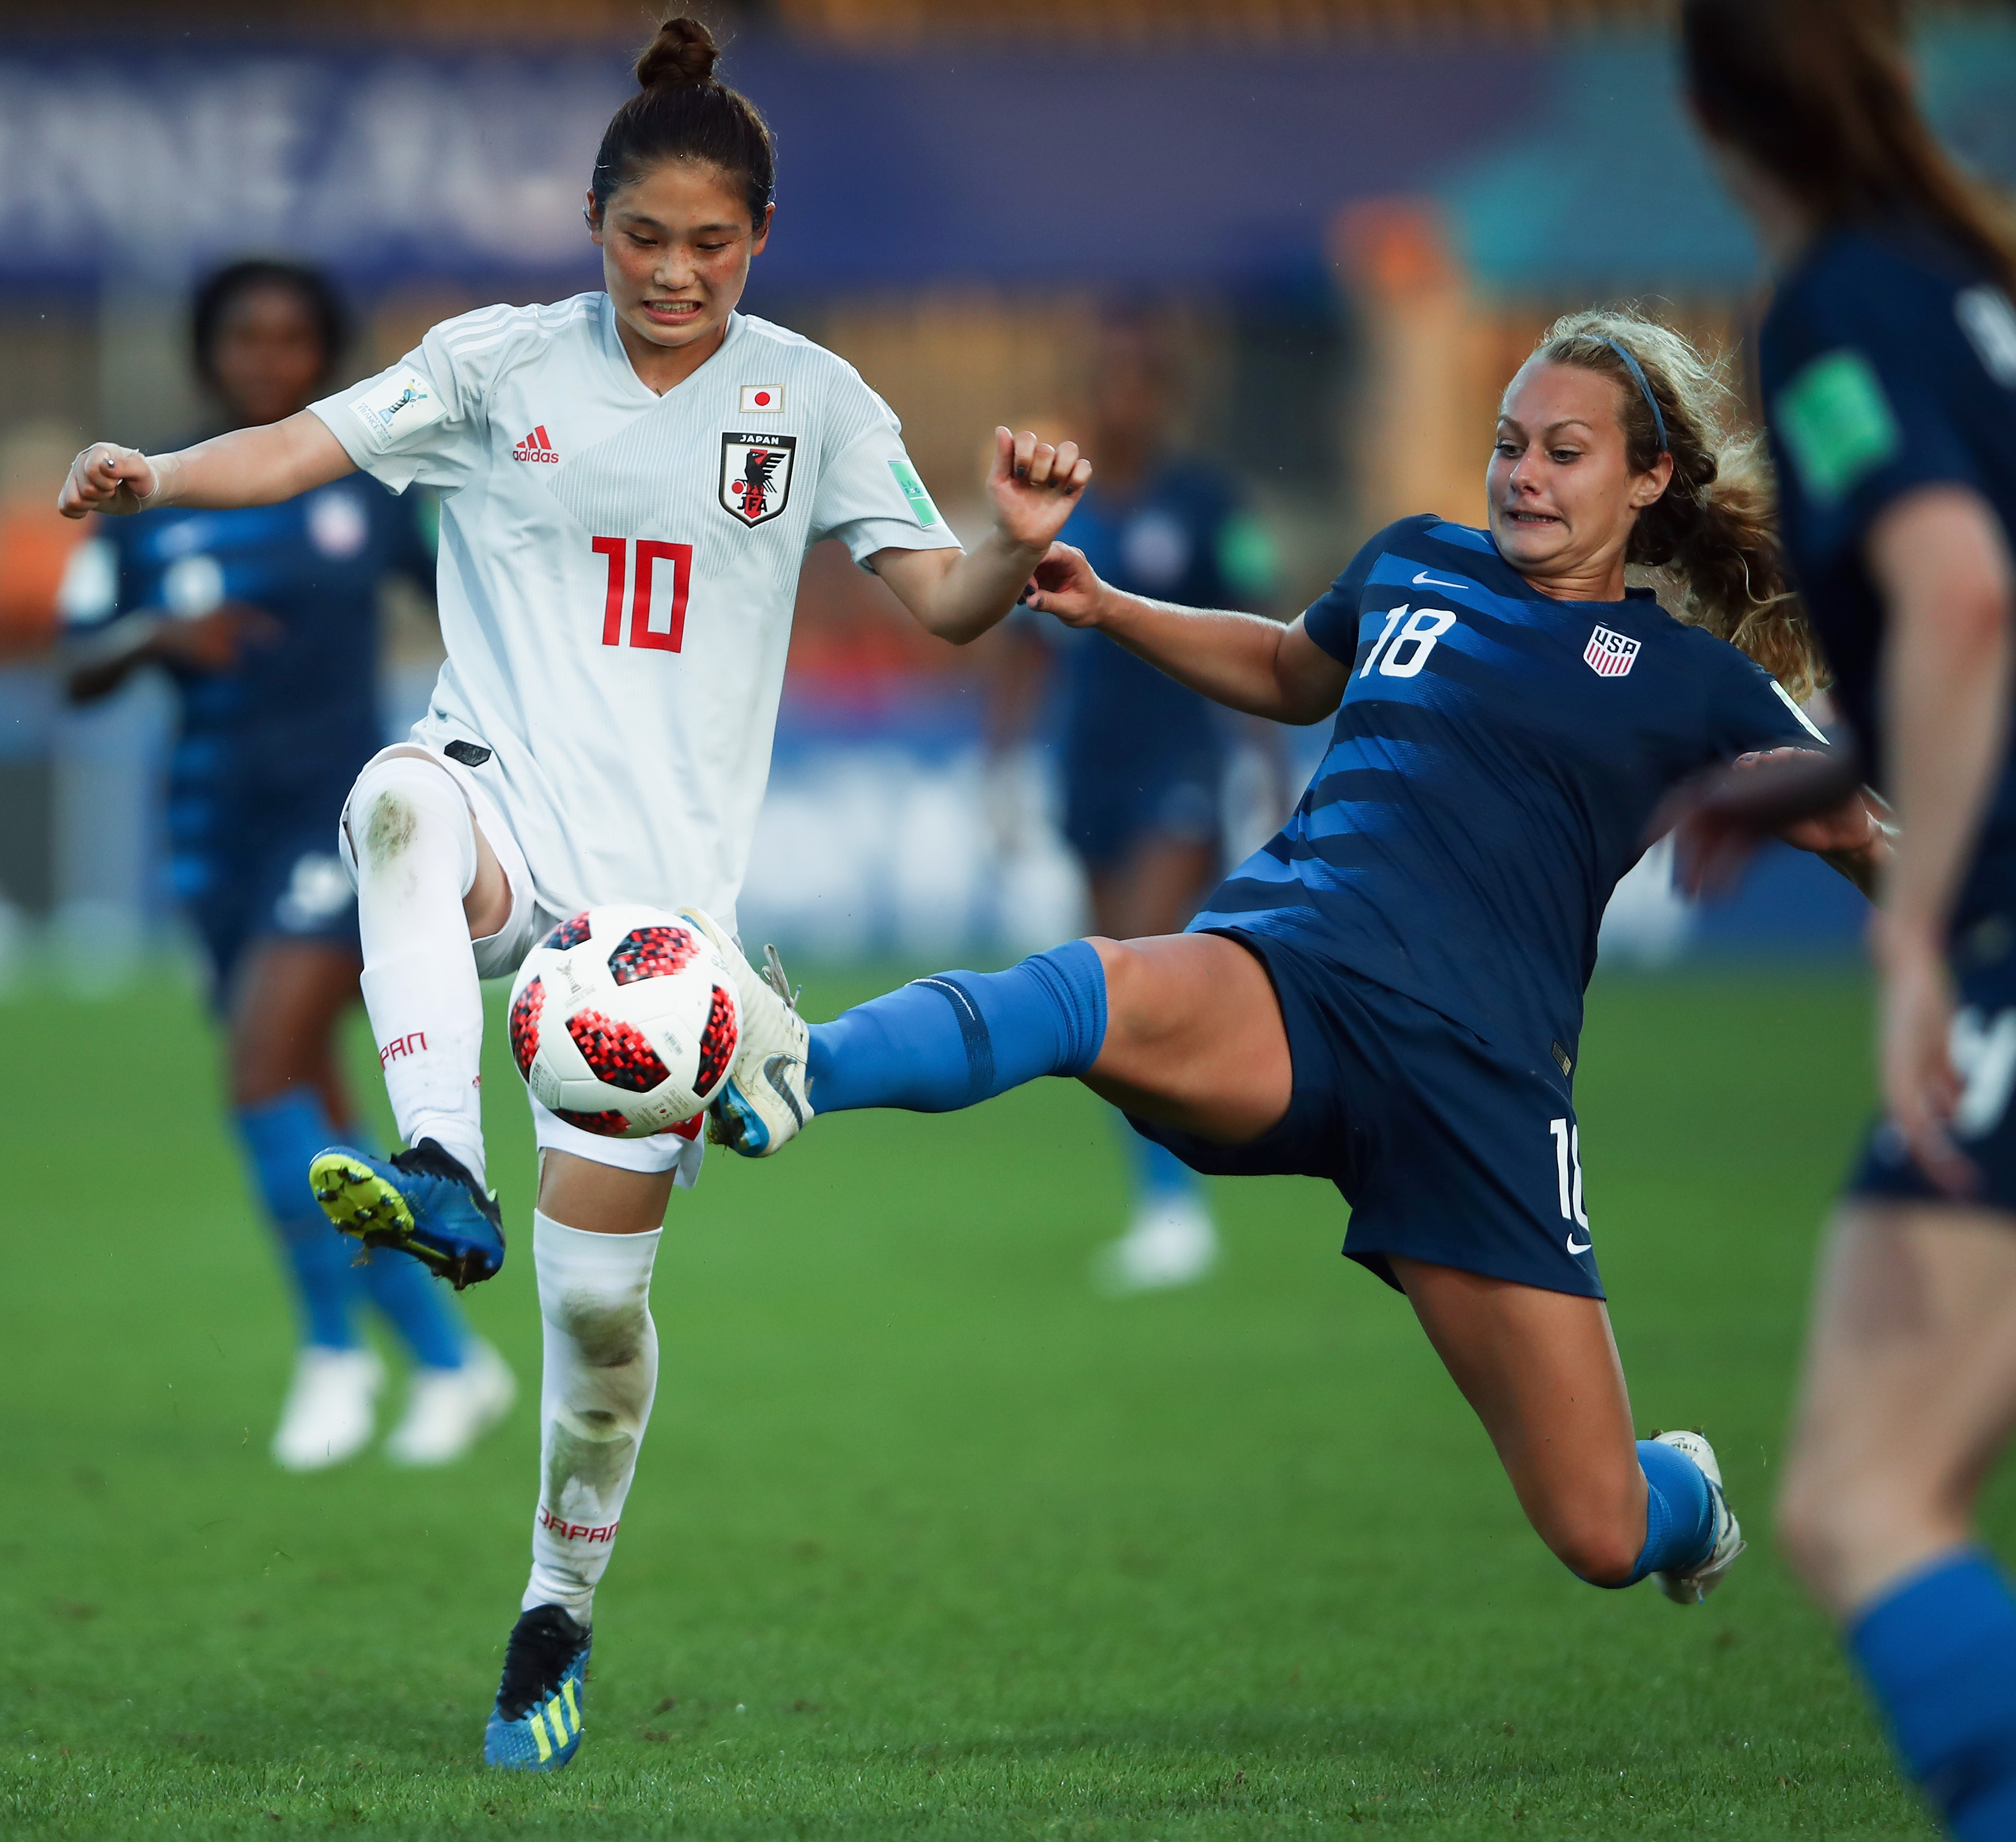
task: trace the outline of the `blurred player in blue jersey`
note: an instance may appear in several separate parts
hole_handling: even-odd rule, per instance
[[[2016,770],[2010,745],[2016,550],[2016,232],[2006,210],[1963,178],[1920,117],[1911,94],[1899,0],[1687,0],[1682,15],[1691,99],[1733,192],[1748,209],[1777,276],[1760,344],[1761,391],[1783,484],[1784,538],[1802,593],[1838,675],[1834,694],[1901,827],[1871,937],[1881,987],[1880,1069],[1885,1106],[1829,1230],[1778,1521],[1780,1539],[1808,1586],[1838,1621],[1910,1772],[1955,1834],[1973,1842],[2016,1837],[2016,1598],[1975,1528],[1975,1504],[2016,1416]],[[1713,865],[1721,825],[1758,829],[1832,796],[1823,764],[1791,757],[1723,777],[1681,843]]]
[[[180,696],[182,729],[169,765],[167,815],[172,883],[208,953],[216,1011],[228,1034],[234,1115],[248,1167],[286,1255],[301,1311],[303,1343],[272,1452],[283,1466],[311,1470],[351,1457],[372,1438],[383,1365],[359,1336],[358,1306],[367,1301],[384,1315],[416,1365],[404,1417],[386,1444],[395,1462],[429,1465],[452,1460],[509,1405],[513,1384],[500,1358],[464,1328],[456,1307],[409,1255],[381,1250],[362,1263],[315,1203],[304,1173],[317,1151],[358,1129],[338,1061],[337,1025],[357,998],[360,963],[355,898],[332,846],[336,818],[356,773],[383,742],[376,697],[380,585],[396,574],[431,588],[432,548],[413,511],[372,482],[351,480],[275,505],[230,511],[161,510],[103,524],[74,558],[63,597],[74,629],[71,695],[81,702],[106,695],[142,665],[165,667]],[[340,304],[322,276],[293,265],[250,261],[221,270],[198,290],[193,313],[196,365],[231,427],[267,424],[296,413],[328,382],[343,344]]]
[[[1649,819],[1676,784],[1715,763],[1818,737],[1795,701],[1816,669],[1802,622],[1790,605],[1753,444],[1723,433],[1724,390],[1715,372],[1669,328],[1625,312],[1593,312],[1558,322],[1507,389],[1488,473],[1489,530],[1413,516],[1373,538],[1327,593],[1291,625],[1118,594],[1066,546],[1039,566],[1034,606],[1104,633],[1198,690],[1249,713],[1305,724],[1337,711],[1331,748],[1288,826],[1220,886],[1183,935],[1075,942],[992,976],[953,972],[918,982],[799,1034],[802,1057],[737,1066],[715,1113],[720,1133],[747,1155],[775,1151],[812,1115],[866,1106],[950,1110],[1042,1074],[1078,1076],[1197,1169],[1230,1174],[1301,1173],[1332,1179],[1352,1206],[1345,1251],[1406,1293],[1433,1344],[1489,1431],[1527,1515],[1555,1554],[1586,1581],[1617,1588],[1653,1574],[1673,1599],[1696,1602],[1720,1581],[1742,1546],[1708,1441],[1688,1431],[1638,1441],[1598,1275],[1571,1083],[1600,919],[1615,884],[1643,852]],[[1875,814],[1856,790],[1790,834],[1865,882],[1885,849]],[[1661,570],[1674,613],[1625,577],[1629,563]]]
[[[1179,931],[1223,870],[1220,806],[1228,755],[1227,713],[1101,635],[1033,620],[1019,623],[1024,662],[1038,665],[1053,650],[1063,682],[1060,745],[1064,836],[1086,874],[1095,931],[1119,938]],[[1273,556],[1265,531],[1244,508],[1237,486],[1211,464],[1167,452],[1170,359],[1157,329],[1143,317],[1116,315],[1106,322],[1090,358],[1088,404],[1099,472],[1062,532],[1103,578],[1121,590],[1199,606],[1257,609],[1273,588]],[[1182,1285],[1204,1276],[1215,1261],[1218,1243],[1206,1195],[1197,1178],[1167,1148],[1122,1126],[1132,1171],[1132,1218],[1128,1233],[1102,1250],[1095,1272],[1103,1286],[1118,1293]]]

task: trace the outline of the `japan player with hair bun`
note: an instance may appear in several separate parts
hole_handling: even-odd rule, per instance
[[[495,307],[443,322],[391,369],[285,420],[157,457],[101,443],[80,454],[60,497],[68,515],[272,503],[361,469],[396,491],[419,481],[441,495],[438,599],[448,661],[413,738],[369,763],[342,808],[338,848],[358,887],[365,995],[405,1151],[386,1160],[338,1147],[313,1161],[315,1189],[337,1227],[403,1245],[460,1286],[495,1273],[505,1254],[499,1207],[486,1188],[479,1102],[480,977],[508,974],[557,923],[597,904],[678,905],[726,957],[741,988],[744,1057],[790,1047],[765,1042],[751,970],[733,941],[733,912],[766,779],[800,564],[812,543],[837,536],[933,635],[964,644],[1008,614],[1091,475],[1076,448],[999,429],[988,482],[994,528],[964,552],[908,461],[895,416],[847,363],[797,335],[736,310],[773,221],[773,141],[755,106],[715,77],[716,46],[702,24],[668,19],[637,60],[639,88],[605,131],[585,207],[589,235],[603,251],[605,289],[544,307]],[[532,1236],[545,1333],[541,1482],[531,1574],[484,1742],[491,1765],[538,1771],[566,1765],[578,1749],[593,1591],[607,1564],[654,1393],[657,1357],[647,1289],[669,1193],[698,1175],[699,1136],[599,1137],[533,1101],[542,1174]]]

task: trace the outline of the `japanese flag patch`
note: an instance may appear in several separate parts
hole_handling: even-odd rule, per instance
[[[363,426],[375,452],[383,452],[415,431],[441,419],[447,412],[433,383],[411,366],[401,366],[370,383],[350,402],[349,407]]]
[[[1620,677],[1629,674],[1642,647],[1642,642],[1600,624],[1596,626],[1583,654],[1584,662],[1600,677]]]
[[[740,387],[738,412],[741,415],[782,413],[784,407],[784,391],[779,384],[745,384]]]

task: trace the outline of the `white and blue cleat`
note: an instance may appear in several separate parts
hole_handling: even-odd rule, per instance
[[[1701,1434],[1687,1430],[1656,1434],[1654,1440],[1685,1454],[1697,1465],[1708,1483],[1712,1506],[1713,1540],[1706,1557],[1684,1572],[1661,1569],[1652,1574],[1661,1592],[1678,1604],[1701,1603],[1720,1582],[1746,1547],[1737,1520],[1726,1501],[1718,1460],[1710,1444]]]
[[[459,1290],[495,1275],[504,1264],[505,1245],[500,1210],[494,1194],[484,1193],[466,1167],[432,1139],[425,1139],[387,1160],[340,1146],[322,1151],[311,1160],[308,1180],[313,1195],[337,1229],[372,1247],[390,1247],[410,1254]]]
[[[498,1768],[531,1772],[556,1772],[570,1763],[581,1743],[585,1674],[592,1644],[592,1633],[561,1606],[545,1604],[522,1614],[510,1634],[498,1696],[484,1731],[484,1763]]]
[[[735,977],[741,1011],[741,1033],[732,1071],[708,1108],[710,1139],[747,1157],[766,1157],[794,1139],[814,1113],[808,1095],[808,1027],[796,1009],[796,999],[774,945],[765,948],[765,966],[759,973],[711,916],[697,908],[676,911],[706,934],[725,958]]]

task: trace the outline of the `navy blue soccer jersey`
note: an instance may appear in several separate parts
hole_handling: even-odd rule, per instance
[[[304,934],[341,923],[349,903],[334,854],[335,825],[352,779],[383,741],[378,705],[379,588],[387,575],[402,574],[432,588],[434,555],[420,504],[398,500],[371,479],[352,477],[274,505],[218,511],[175,507],[98,523],[92,540],[74,557],[63,596],[72,629],[91,629],[128,614],[196,617],[225,603],[244,604],[270,617],[272,629],[247,641],[234,669],[218,673],[174,669],[182,725],[168,765],[166,812],[171,881],[207,942],[221,982],[247,943],[268,929]]]
[[[1885,779],[1876,705],[1884,612],[1866,560],[1866,541],[1874,521],[1899,498],[1921,487],[1957,484],[1982,495],[2016,545],[2016,311],[1978,262],[1926,232],[1902,226],[1838,231],[1819,242],[1778,290],[1760,337],[1760,379],[1781,487],[1781,527],[1804,599],[1835,675],[1834,697],[1867,755],[1870,776],[1879,786]],[[2016,758],[2005,762],[1969,886],[1957,906],[1956,926],[2016,903]]]
[[[1327,753],[1287,826],[1215,892],[1193,929],[1234,928],[1281,937],[1430,1007],[1491,1042],[1535,1059],[1574,1057],[1602,916],[1615,885],[1641,854],[1647,826],[1662,795],[1687,775],[1752,749],[1815,742],[1817,735],[1775,680],[1730,644],[1671,617],[1643,590],[1618,603],[1556,600],[1540,594],[1504,561],[1487,533],[1419,516],[1377,535],[1305,617],[1305,631],[1352,672]]]
[[[1163,468],[1129,502],[1109,505],[1096,482],[1086,491],[1060,534],[1062,540],[1081,548],[1100,577],[1123,592],[1201,607],[1251,608],[1271,587],[1272,559],[1264,532],[1242,508],[1233,487],[1215,472],[1193,462],[1179,462]],[[1149,765],[1216,759],[1222,748],[1216,707],[1101,634],[1064,628],[1047,621],[1042,628],[1060,649],[1066,682],[1062,739],[1065,775],[1069,781],[1136,778]]]
[[[183,719],[171,776],[176,798],[249,782],[261,805],[284,805],[300,791],[347,780],[382,743],[377,697],[379,587],[387,575],[404,574],[431,590],[434,562],[419,505],[400,501],[369,479],[348,478],[278,505],[220,511],[171,508],[98,523],[91,552],[74,563],[65,599],[74,629],[140,612],[196,616],[223,603],[245,603],[272,618],[276,631],[245,645],[236,667],[226,672],[174,671]]]

